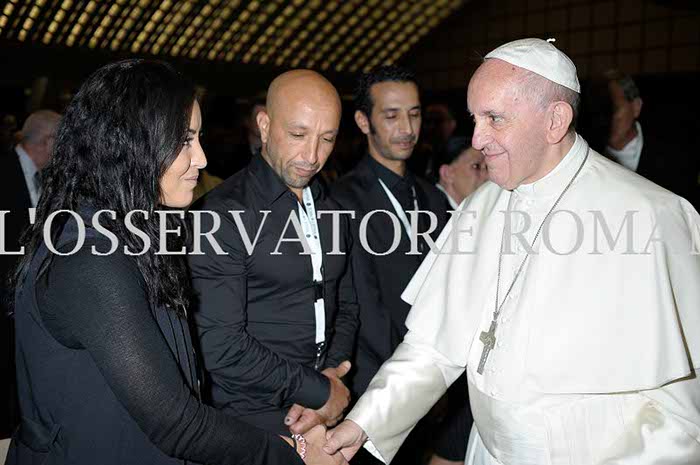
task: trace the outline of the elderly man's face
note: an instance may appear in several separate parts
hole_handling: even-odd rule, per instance
[[[488,170],[489,179],[505,189],[511,190],[522,184],[534,182],[546,174],[547,168],[542,161],[546,146],[544,113],[539,110],[534,103],[521,93],[523,70],[497,59],[490,59],[480,66],[470,81],[468,92],[468,107],[474,118],[475,128],[472,140],[472,146],[483,153]]]

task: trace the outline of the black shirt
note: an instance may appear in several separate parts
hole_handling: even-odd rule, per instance
[[[297,198],[259,154],[247,167],[210,192],[194,210],[210,210],[221,219],[221,225],[213,235],[224,254],[218,255],[209,241],[202,241],[202,255],[189,256],[193,280],[199,303],[195,316],[205,368],[211,377],[211,399],[214,404],[258,426],[281,433],[287,430],[283,423],[284,414],[294,402],[317,410],[327,401],[330,390],[328,379],[313,367],[317,361],[314,303],[316,299],[311,256],[303,254],[303,246],[297,241],[279,242],[284,231],[284,239],[296,239],[297,235],[292,223],[287,225],[291,214],[297,215],[299,203]],[[358,323],[357,306],[348,257],[352,244],[347,217],[340,216],[338,232],[340,254],[329,254],[333,247],[333,220],[330,214],[321,214],[318,223],[323,254],[323,287],[326,323],[326,346],[320,370],[350,359]],[[336,203],[326,197],[317,182],[311,183],[316,211],[341,209]],[[212,214],[202,214],[202,231],[213,229]],[[244,227],[251,246],[259,233],[257,241],[249,254],[240,225]],[[229,211],[241,211],[239,226]]]
[[[417,202],[416,195],[416,185],[415,176],[410,171],[406,171],[404,176],[400,176],[378,162],[373,157],[368,157],[368,161],[372,169],[379,179],[381,179],[396,198],[405,211],[414,210]]]
[[[412,245],[403,225],[392,222],[387,214],[379,213],[380,209],[396,216],[395,210],[379,181],[381,179],[405,210],[414,210],[413,192],[420,211],[432,211],[437,217],[434,231],[429,236],[434,242],[446,223],[447,217],[444,197],[434,186],[408,172],[402,177],[383,166],[367,154],[354,169],[331,186],[331,195],[343,208],[356,211],[356,218],[352,222],[351,230],[356,244],[365,242],[367,247],[357,247],[352,255],[353,271],[360,309],[360,326],[354,368],[350,374],[354,397],[361,395],[382,363],[387,360],[406,334],[405,322],[410,306],[401,299],[401,294],[429,250],[424,238],[419,236],[417,253],[411,253]],[[430,230],[428,214],[418,214],[418,233]],[[397,232],[400,240],[392,252],[392,241]],[[368,215],[373,215],[366,222],[365,231],[361,230],[362,219]]]
[[[102,257],[92,255],[90,247],[94,245],[100,250],[108,250],[110,243],[105,239],[88,239],[79,252],[70,256],[55,256],[49,270],[38,282],[36,294],[41,318],[53,337],[64,347],[51,351],[47,345],[41,349],[52,353],[43,357],[51,365],[33,373],[32,379],[48,383],[61,399],[60,404],[39,404],[31,408],[45,408],[54,416],[51,420],[62,427],[60,439],[63,459],[71,463],[156,463],[156,459],[137,455],[143,452],[129,435],[132,420],[156,447],[169,456],[205,463],[237,464],[302,463],[295,451],[280,438],[246,424],[198,401],[157,323],[146,293],[143,279],[134,260],[118,252]],[[129,420],[114,421],[118,414],[108,412],[110,402],[101,403],[100,410],[79,413],[79,407],[61,414],[72,402],[88,405],[103,394],[96,389],[109,389],[104,395],[108,400],[113,394],[129,415]],[[119,456],[103,457],[98,456],[109,452],[100,445],[102,440],[119,447]],[[83,430],[78,434],[71,428],[71,415],[84,415],[77,419]],[[106,384],[91,381],[90,375],[99,371]],[[43,343],[40,337],[21,342],[35,346]],[[75,379],[68,388],[55,379]],[[59,249],[64,252],[74,249],[72,243]],[[103,436],[105,428],[111,431],[107,437],[91,437],[92,434]],[[79,360],[89,360],[90,366],[81,366]],[[41,390],[36,391],[24,391],[38,396]],[[20,362],[24,369],[25,355]]]

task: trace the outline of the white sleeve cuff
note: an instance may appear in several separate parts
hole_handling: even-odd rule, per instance
[[[381,461],[381,462],[386,463],[386,461],[381,455],[378,450],[371,441],[372,440],[367,440],[364,445],[363,447],[376,458]]]

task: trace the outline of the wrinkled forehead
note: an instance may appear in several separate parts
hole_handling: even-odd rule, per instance
[[[519,92],[525,73],[522,69],[498,59],[487,59],[476,71],[470,80],[468,87],[467,96],[470,111],[474,111],[473,105],[480,103],[484,99],[491,99],[497,96],[505,96],[510,95],[514,96]]]
[[[291,96],[279,105],[275,107],[274,113],[270,115],[273,124],[278,123],[286,126],[290,125],[304,127],[320,126],[322,131],[330,131],[337,130],[340,122],[341,110],[337,100],[328,96],[318,95],[299,95],[295,96]]]

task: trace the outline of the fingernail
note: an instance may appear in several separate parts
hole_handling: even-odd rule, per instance
[[[291,419],[288,417],[286,418],[284,419],[286,420],[284,420],[287,425],[291,423]]]

